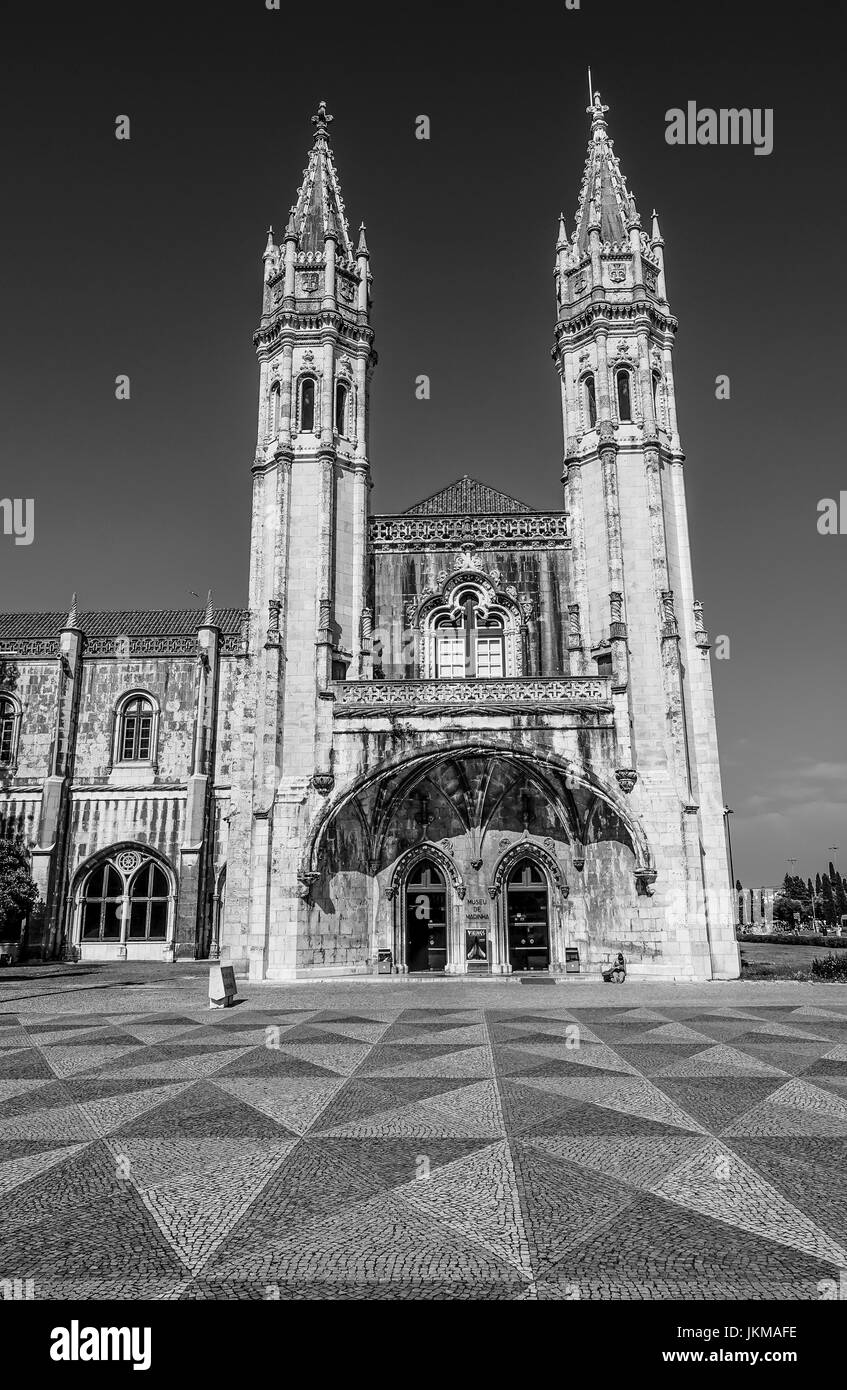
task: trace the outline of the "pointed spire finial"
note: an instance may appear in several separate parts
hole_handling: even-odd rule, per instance
[[[75,591],[72,595],[71,602],[66,622],[66,628],[76,628],[78,620],[77,607],[77,595]]]
[[[272,255],[274,251],[273,234],[272,226],[269,226],[268,230],[267,241],[264,253],[264,256]]]
[[[214,615],[212,603],[212,591],[210,587],[207,594],[206,607],[204,617],[204,626],[214,626]]]
[[[593,99],[586,111],[592,118],[592,133],[605,132],[606,126],[605,114],[609,109],[608,105],[604,105],[601,100],[600,92],[596,91],[593,95]]]
[[[327,112],[326,102],[322,100],[319,104],[317,114],[311,117],[312,122],[316,128],[315,134],[316,140],[320,137],[326,136],[328,131],[328,125],[335,118]]]
[[[365,233],[366,229],[363,221],[360,225],[357,252],[358,255],[369,255],[368,250]]]

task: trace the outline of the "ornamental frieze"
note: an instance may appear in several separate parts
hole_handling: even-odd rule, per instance
[[[571,546],[565,513],[521,513],[472,517],[452,516],[376,517],[370,523],[369,538],[372,549],[389,551],[440,548],[460,549],[469,544],[488,545],[502,549],[523,549],[538,548],[565,549]]]
[[[479,679],[440,679],[346,682],[336,682],[333,686],[338,714],[353,707],[379,708],[399,705],[444,706],[491,704],[568,705],[575,703],[589,706],[610,705],[610,682],[604,677],[574,677]]]

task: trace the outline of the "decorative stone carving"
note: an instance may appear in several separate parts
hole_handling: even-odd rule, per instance
[[[638,867],[635,869],[636,891],[639,896],[653,896],[651,885],[655,882],[657,875],[657,870],[645,867]]]
[[[330,771],[316,771],[311,778],[312,785],[321,795],[326,796],[332,791],[335,784],[334,774]]]
[[[542,705],[570,705],[608,706],[611,700],[610,679],[602,676],[529,677],[509,677],[498,679],[436,679],[380,681],[344,681],[335,683],[336,713],[356,707],[378,708],[399,705],[409,706],[497,704]]]
[[[634,769],[628,768],[615,769],[615,776],[621,789],[627,794],[631,793],[638,779],[637,773]]]
[[[466,548],[471,544],[479,547],[492,546],[506,550],[523,549],[558,549],[571,548],[565,513],[517,513],[473,517],[445,516],[378,517],[371,520],[369,532],[370,543],[373,549],[395,551],[410,551],[428,549],[455,549],[458,544]]]
[[[585,863],[585,858],[583,854],[575,855],[572,861],[574,869],[579,872],[583,871]]]
[[[662,619],[663,623],[662,637],[678,637],[679,633],[677,619],[675,614],[674,595],[672,589],[661,592]]]
[[[695,619],[695,643],[703,650],[708,651],[711,645],[705,627],[702,602],[695,601],[693,606]]]
[[[124,874],[128,876],[136,870],[141,864],[144,856],[139,852],[135,850],[124,850],[117,854],[115,858],[115,864]]]
[[[309,899],[314,884],[320,877],[320,873],[313,871],[302,871],[298,873],[298,884],[295,890],[295,895],[302,900],[305,901]]]
[[[569,650],[579,650],[582,646],[582,639],[580,621],[580,605],[577,603],[568,604],[569,631],[568,629],[568,646]]]

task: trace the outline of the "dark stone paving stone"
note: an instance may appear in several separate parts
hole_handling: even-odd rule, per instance
[[[222,1078],[281,1077],[329,1077],[337,1079],[338,1073],[332,1069],[273,1048],[258,1046],[249,1053],[236,1058],[216,1071],[215,1076]],[[284,1046],[284,1038],[280,1038],[280,1045]]]
[[[90,1278],[103,1274],[119,1274],[126,1271],[129,1261],[134,1277],[174,1278],[185,1270],[171,1250],[134,1188],[126,1182],[121,1189],[116,1187],[92,1203],[55,1212],[50,1220],[4,1227],[0,1233],[0,1277],[32,1278]]]
[[[644,1044],[621,1044],[614,1047],[615,1052],[639,1071],[646,1075],[654,1075],[675,1064],[684,1061],[706,1050],[714,1044],[707,1043],[690,1043],[668,1044],[648,1043]]]
[[[381,1043],[374,1046],[358,1070],[358,1074],[362,1075],[396,1065],[413,1064],[424,1061],[437,1061],[443,1057],[473,1050],[473,1045],[468,1044],[432,1043],[420,1044],[408,1043],[384,1045]]]
[[[733,1120],[754,1107],[783,1085],[785,1081],[784,1077],[762,1078],[738,1076],[718,1078],[718,1085],[713,1078],[680,1078],[654,1077],[653,1084],[696,1120],[713,1133],[719,1133]]]
[[[632,1075],[631,1071],[622,1063],[619,1070],[607,1064],[594,1066],[587,1062],[572,1061],[565,1057],[544,1056],[516,1048],[501,1047],[495,1050],[495,1072],[500,1077],[524,1075],[538,1077],[596,1078],[605,1077],[611,1078]],[[584,1044],[580,1049],[580,1056],[589,1056],[588,1045]],[[604,1063],[609,1060],[604,1053]]]
[[[567,1263],[570,1276],[578,1280],[602,1274],[615,1275],[626,1271],[630,1279],[645,1287],[661,1285],[662,1279],[686,1277],[707,1282],[742,1275],[752,1280],[761,1279],[765,1288],[770,1280],[817,1280],[833,1277],[833,1266],[810,1257],[790,1247],[745,1232],[726,1223],[704,1217],[647,1193],[643,1194],[609,1225],[599,1232],[588,1232],[584,1241],[569,1252]]]
[[[566,1132],[568,1112],[579,1107],[581,1103],[578,1098],[571,1098],[540,1090],[538,1087],[521,1085],[518,1077],[501,1081],[499,1088],[505,1126],[508,1134],[520,1135],[534,1130],[539,1126],[555,1119],[561,1121],[560,1132]]]
[[[602,1136],[610,1138],[624,1138],[628,1136],[678,1137],[682,1134],[691,1132],[677,1127],[592,1104],[579,1103],[570,1107],[560,1115],[526,1124],[522,1128],[523,1136],[534,1137],[561,1135],[576,1136]]]
[[[529,1242],[533,1269],[539,1278],[562,1260],[570,1249],[585,1240],[587,1232],[612,1224],[639,1196],[634,1189],[604,1174],[592,1172],[551,1154],[544,1153],[529,1144],[517,1142],[511,1146],[520,1194],[521,1209]]]
[[[499,1283],[483,1283],[472,1279],[456,1280],[407,1282],[397,1281],[372,1282],[282,1281],[262,1281],[249,1283],[244,1281],[200,1279],[180,1296],[183,1300],[198,1299],[236,1301],[277,1299],[281,1301],[387,1301],[511,1301],[525,1299],[527,1285],[518,1280]]]
[[[296,1136],[282,1124],[207,1082],[200,1082],[190,1086],[175,1097],[122,1126],[113,1133],[115,1138],[183,1138],[194,1137],[276,1139]]]
[[[4,1195],[2,1205],[2,1228],[22,1223],[58,1220],[69,1209],[88,1207],[108,1201],[116,1195],[122,1199],[130,1185],[118,1180],[115,1158],[101,1142],[93,1141],[80,1151],[41,1174],[14,1188]],[[53,1147],[64,1147],[61,1141]]]
[[[55,1075],[40,1053],[33,1048],[18,1052],[4,1053],[0,1058],[0,1080],[47,1079],[55,1079]]]
[[[310,1129],[311,1134],[332,1129],[376,1114],[461,1089],[476,1084],[475,1078],[457,1080],[453,1078],[408,1077],[372,1078],[366,1080],[359,1075],[348,1081]]]
[[[0,1120],[9,1120],[42,1110],[68,1107],[74,1103],[74,1097],[65,1082],[56,1079],[51,1071],[48,1075],[53,1079],[51,1084],[37,1086],[34,1090],[21,1092],[15,1096],[5,1099],[0,1107]]]
[[[778,1137],[746,1138],[731,1136],[724,1141],[746,1162],[792,1203],[841,1244],[847,1243],[847,1187],[844,1180],[844,1171],[833,1164],[810,1164],[783,1151]],[[833,1157],[835,1164],[842,1155],[836,1153]]]
[[[828,1077],[840,1079],[847,1079],[847,1060],[834,1059],[822,1057],[804,1070],[807,1077]]]

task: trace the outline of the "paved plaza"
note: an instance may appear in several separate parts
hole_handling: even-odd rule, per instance
[[[376,981],[242,987],[244,1001],[228,1011],[208,1011],[203,967],[81,967],[0,971],[0,1279],[29,1280],[34,1298],[164,1298],[817,1299],[847,1265],[847,988],[805,985],[593,985],[545,982]]]

